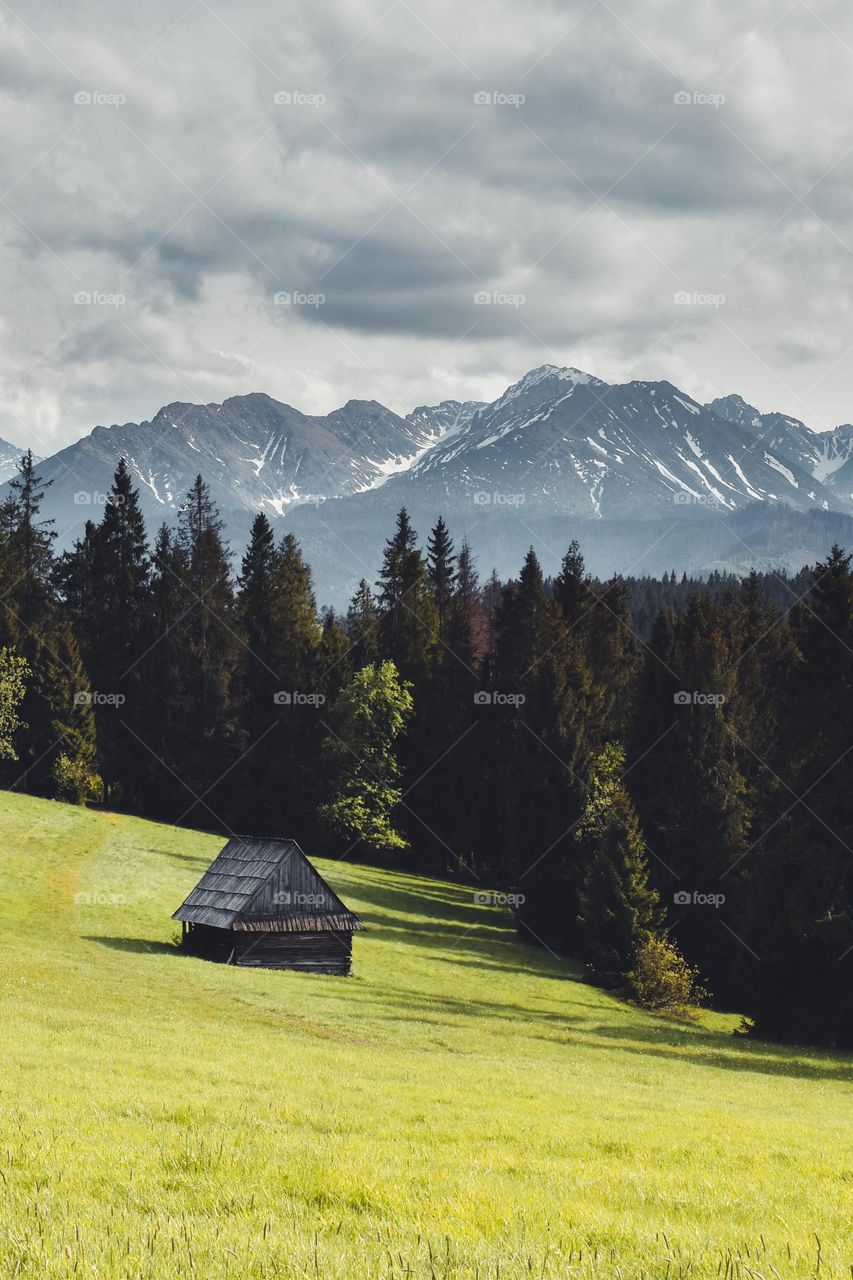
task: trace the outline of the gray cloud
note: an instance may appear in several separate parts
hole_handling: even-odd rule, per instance
[[[853,13],[835,0],[793,5],[747,0],[732,13],[711,2],[584,0],[569,7],[537,0],[521,9],[493,0],[469,9],[445,0],[334,0],[328,5],[251,0],[238,11],[215,0],[175,7],[160,0],[129,14],[97,0],[68,9],[54,0],[30,0],[25,24],[4,7],[0,48],[7,141],[0,163],[2,259],[0,433],[47,452],[100,422],[138,420],[170,400],[211,400],[259,389],[313,411],[326,411],[352,396],[378,398],[397,410],[449,395],[491,397],[527,368],[546,360],[585,365],[606,379],[668,376],[699,397],[737,390],[764,408],[782,408],[822,427],[853,417],[844,353],[853,345],[853,139],[850,135]],[[282,292],[323,301],[275,303]]]

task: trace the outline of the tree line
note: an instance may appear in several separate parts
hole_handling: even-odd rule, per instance
[[[850,556],[835,546],[825,561],[793,579],[754,573],[745,579],[593,581],[573,541],[555,578],[547,580],[532,548],[515,579],[480,581],[470,546],[456,546],[440,517],[422,547],[404,509],[389,536],[376,584],[362,579],[345,614],[317,609],[309,568],[292,533],[278,539],[264,514],[257,515],[236,575],[217,511],[201,476],[187,495],[174,530],[164,525],[150,543],[127,465],[121,461],[101,515],[68,552],[55,556],[53,524],[40,516],[45,489],[28,454],[0,512],[0,749],[5,786],[219,830],[288,835],[329,856],[401,860],[422,872],[455,872],[481,891],[511,893],[521,933],[558,954],[580,956],[594,979],[652,1002],[670,978],[684,994],[706,987],[718,1005],[744,1012],[758,1032],[775,1038],[853,1045],[853,576]]]

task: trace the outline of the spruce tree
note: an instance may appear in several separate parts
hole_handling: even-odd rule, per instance
[[[346,617],[346,628],[351,648],[351,664],[354,670],[375,662],[379,652],[379,612],[373,594],[367,581],[362,577],[351,600]]]
[[[13,609],[22,628],[29,629],[38,625],[52,600],[51,580],[53,569],[53,543],[56,537],[53,519],[40,519],[40,511],[44,496],[53,481],[44,482],[38,474],[32,452],[28,450],[20,460],[18,474],[9,482],[10,504],[5,517],[9,522],[14,581],[7,603]]]
[[[853,788],[850,783],[853,733],[853,582],[850,556],[835,545],[826,560],[815,567],[814,581],[803,603],[794,611],[793,628],[800,655],[779,695],[784,739],[789,752],[777,819],[749,856],[753,889],[761,908],[751,942],[762,963],[755,964],[750,1002],[758,1033],[771,1037],[853,1048],[853,920],[849,911],[853,896]]]
[[[198,476],[189,492],[178,518],[178,542],[183,562],[180,574],[169,564],[165,571],[176,574],[184,605],[178,631],[183,725],[179,761],[175,770],[191,792],[187,809],[196,809],[191,796],[210,791],[233,765],[239,753],[233,689],[240,638],[227,548],[222,539],[222,522],[202,476]],[[215,789],[207,805],[216,812],[218,796]]]
[[[454,561],[453,543],[443,518],[440,515],[429,536],[427,544],[427,562],[429,578],[432,586],[438,624],[438,636],[443,643],[446,639],[449,613],[457,576],[457,572]]]
[[[89,545],[82,554],[90,560],[92,579],[82,611],[84,656],[92,683],[101,696],[96,705],[100,771],[104,779],[106,799],[112,803],[121,798],[133,808],[140,800],[137,785],[143,766],[143,748],[137,738],[144,733],[147,717],[148,692],[144,664],[153,637],[150,626],[150,560],[138,492],[133,486],[125,459],[120,459],[99,526],[87,536]]]
[[[438,618],[428,572],[406,509],[398,513],[395,535],[386,543],[379,583],[380,629],[381,651],[391,659],[405,679],[419,679],[437,659],[438,641]]]

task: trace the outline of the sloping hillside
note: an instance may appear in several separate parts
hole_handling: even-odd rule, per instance
[[[516,943],[509,918],[460,886],[325,861],[319,867],[369,929],[355,939],[354,977],[339,979],[221,967],[176,952],[170,916],[222,843],[218,837],[2,794],[4,1103],[0,1125],[0,1190],[4,1211],[0,1250],[3,1275],[43,1277],[345,1278],[640,1276],[842,1277],[850,1275],[853,1109],[850,1063],[838,1057],[747,1042],[732,1035],[737,1019],[710,1015],[702,1025],[684,1026],[642,1014],[581,983],[555,958]]]

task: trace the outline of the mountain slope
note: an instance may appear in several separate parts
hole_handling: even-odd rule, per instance
[[[580,968],[518,941],[509,912],[485,904],[471,886],[341,861],[319,861],[319,869],[369,927],[355,939],[352,979],[216,965],[177,952],[171,915],[221,847],[223,837],[3,792],[4,975],[0,1011],[5,1026],[4,1083],[14,1104],[0,1110],[3,1163],[0,1258],[4,1275],[59,1280],[316,1277],[339,1280],[576,1276],[607,1280],[671,1273],[712,1280],[749,1253],[752,1272],[787,1280],[814,1275],[817,1253],[822,1280],[849,1278],[850,1071],[843,1055],[770,1045],[735,1035],[738,1016],[707,1013],[691,1024],[650,1015],[581,980]]]
[[[478,411],[452,441],[436,446],[383,493],[384,502],[403,501],[415,487],[452,511],[467,503],[518,505],[577,516],[600,518],[642,516],[677,506],[704,506],[731,512],[755,501],[780,501],[801,510],[832,507],[834,497],[806,469],[741,425],[717,416],[668,382],[636,382],[613,387],[579,371],[545,366],[513,385],[497,402]]]
[[[47,504],[60,530],[70,537],[105,499],[119,457],[126,457],[147,517],[154,521],[172,520],[195,476],[201,472],[227,519],[242,512],[241,527],[259,509],[275,518],[293,504],[360,492],[381,485],[392,473],[410,465],[427,449],[463,424],[478,406],[448,402],[401,418],[375,401],[351,401],[324,417],[306,415],[259,392],[204,406],[176,403],[163,407],[151,421],[96,428],[90,434],[42,463],[39,473],[53,482]]]
[[[16,474],[18,467],[18,463],[25,449],[0,438],[0,484],[6,482]],[[40,456],[34,453],[34,461],[41,462]]]
[[[853,425],[842,425],[823,433],[814,432],[799,420],[777,412],[762,414],[735,394],[712,401],[707,407],[718,415],[751,431],[762,444],[792,461],[824,486],[832,496],[834,505],[847,509],[853,504]]]
[[[512,574],[532,541],[552,569],[572,536],[583,534],[585,553],[598,574],[679,568],[699,572],[718,563],[745,570],[756,563],[799,569],[799,554],[824,555],[830,528],[847,543],[845,516],[853,515],[853,426],[820,435],[786,414],[763,414],[734,394],[703,405],[667,381],[611,384],[576,368],[545,365],[531,371],[488,404],[450,400],[400,416],[374,401],[351,401],[325,416],[311,416],[262,394],[234,397],[219,405],[171,404],[149,421],[94,429],[90,435],[40,464],[42,475],[52,481],[44,511],[56,520],[59,547],[69,545],[103,503],[119,457],[127,457],[151,531],[163,520],[172,523],[195,474],[202,473],[223,516],[235,552],[244,545],[254,513],[262,510],[298,535],[314,568],[319,599],[341,606],[361,576],[374,579],[385,540],[400,506],[407,505],[423,535],[442,513],[458,541],[468,533],[487,567]],[[731,537],[731,520],[754,509],[741,534]],[[782,537],[775,552],[769,538]]]

